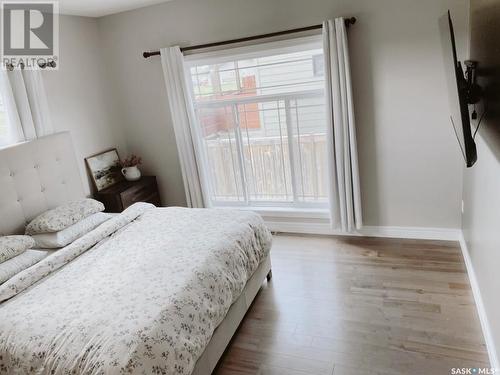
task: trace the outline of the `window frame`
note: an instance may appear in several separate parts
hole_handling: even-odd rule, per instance
[[[240,60],[299,52],[308,49],[323,49],[323,45],[321,35],[310,36],[276,41],[201,53],[192,54],[185,56],[185,76],[195,115],[197,125],[199,124],[199,108],[216,108],[226,105],[230,105],[236,117],[238,113],[237,106],[242,104],[259,103],[283,100],[285,103],[287,135],[293,134],[291,127],[290,100],[325,96],[325,89],[304,90],[297,93],[265,94],[259,96],[197,101],[193,98],[195,94],[191,73],[191,68],[197,66],[204,65],[221,64],[235,61],[235,57]],[[241,130],[238,119],[235,118],[234,134],[238,150],[238,161],[244,201],[223,201],[211,199],[215,196],[212,180],[208,173],[207,157],[205,147],[201,144],[202,140],[199,126],[194,126],[191,130],[195,138],[194,145],[198,160],[201,164],[200,176],[204,198],[207,205],[213,207],[230,207],[248,209],[267,209],[289,211],[302,211],[306,210],[322,211],[328,209],[328,200],[321,202],[310,202],[300,201],[297,197],[297,180],[296,176],[293,137],[287,136],[288,142],[293,200],[285,201],[249,200],[249,195],[246,189],[246,173],[241,151],[242,143]]]

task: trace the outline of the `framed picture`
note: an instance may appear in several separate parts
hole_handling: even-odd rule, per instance
[[[93,180],[94,186],[98,192],[123,180],[123,177],[121,173],[121,167],[119,155],[116,149],[111,149],[95,155],[85,158],[86,163]]]

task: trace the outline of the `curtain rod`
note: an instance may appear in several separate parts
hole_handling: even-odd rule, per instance
[[[248,37],[241,38],[218,42],[190,46],[181,48],[181,52],[207,48],[237,43],[266,38],[290,34],[295,33],[308,31],[322,28],[322,24],[282,31]],[[143,57],[148,58],[152,56],[160,55],[160,51],[152,51],[150,52],[143,52]],[[353,17],[345,19],[346,28],[356,23],[356,17]]]

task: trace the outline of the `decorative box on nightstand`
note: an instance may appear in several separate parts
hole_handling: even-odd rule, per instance
[[[160,197],[155,176],[143,176],[140,180],[131,182],[127,181],[120,182],[96,193],[95,198],[104,204],[107,212],[121,212],[131,205],[137,202],[145,202],[152,203],[158,206],[161,204]]]

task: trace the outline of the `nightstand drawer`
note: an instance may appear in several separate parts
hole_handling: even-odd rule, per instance
[[[140,202],[148,202],[160,207],[161,203],[155,176],[143,176],[140,180],[132,182],[124,181],[114,185],[96,194],[96,199],[104,203],[107,212],[120,212],[135,203]]]
[[[139,202],[143,202],[152,195],[157,193],[156,186],[148,185],[140,186],[128,189],[120,194],[122,203],[124,209],[134,203]]]
[[[161,204],[160,197],[158,193],[159,192],[154,192],[154,193],[140,201],[154,204],[156,206],[160,206]]]

